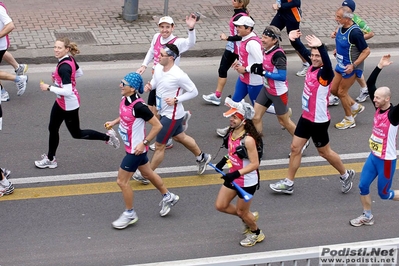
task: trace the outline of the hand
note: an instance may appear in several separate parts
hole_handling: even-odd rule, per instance
[[[234,68],[239,74],[243,74],[246,73],[246,68],[243,66],[239,64],[237,64]]]
[[[189,29],[193,29],[195,26],[197,19],[196,15],[192,13],[193,14],[191,14],[188,16],[186,16],[186,23]]]
[[[220,161],[220,162],[216,164],[216,168],[222,171],[222,170],[224,166],[227,162],[228,159],[224,156]],[[217,169],[216,171],[218,172]]]
[[[349,74],[353,72],[354,70],[354,65],[352,64],[348,64],[350,65],[346,65],[345,68],[344,72],[347,74]]]
[[[175,105],[175,98],[165,98],[165,102],[166,102],[168,106],[172,106]]]
[[[289,39],[292,41],[294,41],[302,36],[302,34],[298,28],[297,30],[293,30],[289,32]]]
[[[152,86],[151,86],[150,82],[146,82],[148,83],[144,86],[144,91],[147,92],[151,91],[152,90]]]
[[[385,54],[387,55],[383,55],[378,64],[378,67],[381,69],[392,64],[394,62],[390,61],[391,55],[389,54]]]
[[[236,179],[240,177],[241,175],[238,170],[235,171],[231,173],[228,173],[225,175],[221,177],[221,178],[230,183],[234,181]]]
[[[136,70],[136,74],[137,73],[141,75],[144,73],[147,67],[142,65],[139,69]]]
[[[275,2],[272,6],[275,11],[277,11],[279,8],[277,4]]]
[[[220,35],[220,39],[223,40],[227,40],[227,38],[226,34],[222,33]]]
[[[113,129],[111,128],[115,125],[113,121],[108,121],[104,123],[104,127],[108,130]]]
[[[320,47],[322,44],[321,40],[314,35],[308,35],[305,37],[309,47]]]
[[[47,90],[49,86],[49,84],[44,83],[40,82],[40,89],[43,91],[47,91]]]
[[[264,72],[263,65],[261,64],[253,64],[250,69],[250,72],[255,74],[263,76],[263,70]]]
[[[335,37],[336,39],[336,33],[338,32],[334,31],[333,31],[330,36],[330,37],[334,39]]]

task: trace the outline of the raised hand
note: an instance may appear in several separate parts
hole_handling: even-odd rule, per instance
[[[383,55],[378,64],[378,67],[381,69],[392,64],[394,62],[390,61],[391,55],[389,54],[385,54],[387,55]]]
[[[322,44],[321,40],[314,35],[307,35],[305,38],[308,43],[308,46],[311,47],[320,47]]]
[[[289,32],[289,36],[288,36],[291,41],[295,41],[295,39],[299,38],[303,35],[302,34],[298,28],[297,30],[293,30]]]

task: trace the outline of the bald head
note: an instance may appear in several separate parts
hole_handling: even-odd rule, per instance
[[[375,93],[376,94],[378,93],[381,97],[386,98],[390,98],[391,94],[391,92],[389,88],[387,87],[381,87],[377,89]]]

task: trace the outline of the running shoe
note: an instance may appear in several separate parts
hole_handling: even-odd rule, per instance
[[[9,179],[10,175],[11,175],[11,171],[5,168],[1,168],[1,169],[3,173],[5,178]]]
[[[350,224],[353,226],[358,227],[364,225],[370,225],[370,226],[374,224],[374,222],[373,215],[370,216],[370,218],[367,218],[364,213],[358,217],[354,219],[350,220]]]
[[[254,233],[252,233],[252,232],[246,235],[246,238],[241,241],[240,240],[240,245],[245,247],[249,247],[253,246],[257,243],[262,242],[265,238],[265,236],[261,229],[259,235],[257,235]]]
[[[243,230],[242,234],[247,234],[251,233],[251,231],[249,227],[243,222]],[[256,210],[255,212],[252,212],[252,213],[255,218],[255,222],[257,222],[259,218],[259,214]]]
[[[26,64],[19,64],[18,68],[15,71],[16,75],[20,76],[25,74],[28,70],[28,65]]]
[[[369,96],[368,89],[364,90],[360,89],[360,93],[358,97],[356,99],[357,102],[361,103],[366,101],[366,100]]]
[[[26,89],[27,84],[28,80],[28,76],[24,75],[21,75],[20,77],[19,75],[20,81],[16,82],[16,87],[18,91],[17,92],[17,96],[19,96],[23,95]]]
[[[333,95],[332,93],[329,97],[329,106],[335,106],[339,105],[339,104],[340,101],[338,97]]]
[[[303,64],[301,69],[296,73],[296,75],[302,77],[306,76],[306,74],[310,66],[308,66],[304,64]]]
[[[134,211],[130,213],[126,211],[122,213],[119,218],[112,223],[112,226],[116,229],[123,229],[130,225],[135,223],[138,221],[138,217],[135,211]]]
[[[347,170],[348,174],[348,177],[344,180],[341,179],[342,187],[341,189],[342,193],[348,193],[351,189],[353,185],[353,180],[355,176],[356,172],[352,169],[349,170]]]
[[[301,150],[301,154],[303,154],[303,153],[308,147],[310,143],[310,140],[307,140],[307,141],[304,146],[303,146]],[[288,156],[289,159],[291,155],[291,151]]]
[[[164,148],[169,149],[173,148],[173,141],[171,137],[170,140],[169,138],[166,144],[166,147]],[[155,151],[155,143],[154,143],[150,145],[149,148],[150,150]]]
[[[355,120],[351,121],[345,118],[342,121],[334,125],[338,129],[345,129],[352,128],[356,126]]]
[[[13,193],[14,191],[14,187],[11,181],[9,181],[9,185],[7,186],[3,186],[0,182],[0,190],[3,195],[8,195]]]
[[[279,193],[292,194],[294,191],[294,185],[289,186],[289,185],[286,184],[284,180],[281,180],[273,184],[270,184],[269,187],[274,191]]]
[[[196,161],[198,166],[198,173],[199,175],[203,174],[206,169],[207,165],[211,160],[211,155],[206,153],[204,153],[203,157],[200,161]]]
[[[2,89],[1,92],[1,100],[2,102],[6,102],[10,100],[9,93],[4,89]]]
[[[230,127],[228,126],[229,127],[221,128],[217,129],[216,132],[220,137],[224,137],[227,133],[229,131]]]
[[[55,156],[52,161],[49,160],[46,154],[41,155],[42,159],[38,161],[35,161],[35,166],[42,169],[47,168],[48,168],[52,169],[57,167],[57,162]]]
[[[216,97],[216,94],[214,93],[213,93],[206,95],[202,95],[202,96],[205,101],[213,104],[219,106],[221,102],[221,96],[220,98]]]
[[[184,116],[183,119],[182,123],[183,131],[186,131],[188,127],[188,122],[191,117],[191,113],[190,111],[186,111]],[[173,147],[173,144],[172,145]]]
[[[355,119],[357,115],[365,110],[365,106],[364,106],[360,104],[358,104],[358,109],[350,111],[352,112],[353,119],[354,117]]]
[[[109,140],[105,142],[107,143],[105,144],[107,144],[114,147],[116,149],[118,149],[120,146],[120,142],[116,135],[116,133],[112,128],[108,130],[106,134],[107,135],[109,136]]]
[[[179,200],[179,196],[172,193],[170,193],[170,197],[168,198],[166,198],[164,197],[159,204],[159,206],[161,206],[160,214],[162,217],[167,215],[170,211],[171,207],[175,205]]]
[[[147,185],[150,184],[150,181],[142,176],[141,172],[138,169],[134,174],[132,178],[136,181],[142,183],[143,185]]]

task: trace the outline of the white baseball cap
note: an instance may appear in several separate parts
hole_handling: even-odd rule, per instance
[[[173,21],[172,17],[168,16],[163,16],[165,17],[161,17],[158,23],[159,26],[162,22],[163,23],[174,24],[174,19]]]
[[[241,16],[237,21],[233,22],[234,25],[239,26],[245,26],[254,27],[255,22],[248,16]]]

